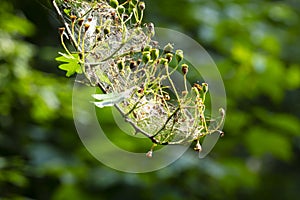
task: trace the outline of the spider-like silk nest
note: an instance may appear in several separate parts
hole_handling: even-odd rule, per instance
[[[99,86],[105,94],[93,95],[99,101],[94,104],[99,107],[115,105],[127,121],[139,132],[150,138],[154,142],[160,144],[184,144],[200,138],[217,130],[220,124],[216,124],[214,130],[208,130],[206,124],[206,117],[204,116],[205,106],[201,95],[193,88],[189,87],[189,91],[185,93],[181,90],[177,88],[171,87],[172,75],[168,74],[168,64],[162,64],[164,54],[156,42],[151,40],[151,35],[150,26],[140,24],[140,22],[133,22],[134,13],[118,13],[118,9],[113,8],[105,1],[93,2],[71,0],[67,1],[57,1],[59,9],[64,20],[68,37],[75,46],[75,50],[82,55],[84,54],[83,67],[84,74],[91,86]],[[147,45],[151,45],[151,49],[158,49],[160,54],[159,58],[146,62],[143,61],[143,50]],[[72,32],[72,22],[70,18],[71,15],[83,20],[81,26],[75,20]],[[122,68],[120,68],[120,63],[123,63]],[[166,98],[166,96],[171,96],[171,98]],[[70,12],[67,15],[66,10]]]

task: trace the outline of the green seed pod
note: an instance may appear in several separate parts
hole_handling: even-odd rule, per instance
[[[159,56],[159,50],[157,49],[152,49],[151,52],[151,58],[152,60],[156,60]]]
[[[100,26],[96,26],[95,32],[97,33],[95,34],[99,34],[101,29],[100,30]]]
[[[118,12],[121,16],[124,12],[125,14],[125,7],[123,5],[119,5],[117,9]]]
[[[121,15],[123,16],[123,20],[125,21],[129,18],[128,14],[124,13],[126,14]]]
[[[130,69],[132,69],[132,70],[136,68],[137,67],[137,63],[135,61],[131,61],[130,64]]]
[[[138,3],[138,6],[141,11],[145,10],[145,2],[142,1]]]
[[[78,53],[79,58],[81,61],[83,57],[82,53]]]
[[[164,58],[161,58],[160,61],[161,64],[166,66],[167,64],[168,66],[168,60]]]
[[[147,52],[143,52],[142,59],[142,61],[146,64],[151,60],[151,56],[149,51],[145,51]]]
[[[155,31],[154,24],[152,23],[148,23],[147,27],[150,35],[150,37],[154,37],[155,33]]]
[[[140,94],[143,94],[144,92],[144,88],[140,87],[142,88],[139,88],[137,92]]]
[[[198,140],[194,149],[196,151],[197,151],[201,152],[202,150],[202,148],[200,144],[199,140]]]
[[[168,61],[170,63],[171,62],[173,58],[173,54],[171,53],[167,53],[165,56],[165,57]]]
[[[150,52],[151,48],[152,48],[151,45],[145,45],[147,46],[143,47],[142,51],[145,52]]]
[[[137,65],[140,65],[142,63],[142,59],[138,59],[137,61]]]
[[[222,108],[220,108],[219,111],[220,114],[223,118],[225,115],[225,110]]]
[[[110,0],[110,6],[114,7],[112,8],[117,8],[119,4],[120,3],[116,0]]]
[[[185,64],[180,65],[182,66],[182,72],[185,76],[188,72],[188,66],[189,65]]]
[[[203,92],[206,93],[208,90],[208,84],[206,83],[202,83]]]
[[[138,5],[136,4],[140,1],[138,0],[131,0],[131,3],[135,5]]]
[[[129,65],[125,65],[125,70],[124,68],[125,73],[130,73],[131,71],[130,66]]]
[[[175,56],[178,63],[183,60],[184,57],[183,52],[182,50],[176,50]]]
[[[202,86],[198,85],[200,84],[195,83],[194,82],[193,87],[197,89],[198,92],[199,90],[199,92],[203,90]]]
[[[148,158],[152,158],[153,156],[153,151],[151,150],[147,152],[146,155]]]
[[[125,75],[125,70],[123,69],[124,70],[120,70],[120,75],[124,77]]]
[[[104,31],[103,29],[105,35],[109,34],[110,32],[110,30],[107,26],[105,29],[104,27]]]
[[[167,53],[171,53],[172,52],[174,48],[172,44],[168,43],[164,48],[164,50],[163,50],[165,54]]]
[[[195,87],[195,83],[193,87],[192,86],[192,91],[196,93],[197,96],[199,96],[199,91],[197,87]]]
[[[165,94],[164,96],[164,100],[169,101],[171,99],[169,94]]]
[[[57,30],[59,30],[59,34],[62,35],[64,33],[65,29],[66,28],[62,27]]]
[[[78,18],[78,25],[81,26],[82,26],[84,19],[80,18],[79,20]]]
[[[71,15],[70,18],[72,23],[74,23],[77,18],[75,15]]]
[[[224,137],[224,135],[225,135],[223,131],[219,131],[220,137]]]
[[[132,13],[134,8],[136,7],[136,3],[135,5],[132,1],[129,3],[129,5],[128,9],[129,13]]]
[[[120,59],[117,63],[118,69],[120,70],[124,69],[125,65],[125,63],[121,60]]]
[[[182,91],[182,95],[185,96],[188,94],[188,91]]]
[[[91,26],[88,24],[84,24],[85,31],[86,33],[89,28]]]
[[[99,36],[99,34],[96,38],[96,41],[99,41],[97,42],[101,41],[102,37]]]

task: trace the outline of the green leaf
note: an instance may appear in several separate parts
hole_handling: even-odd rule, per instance
[[[64,13],[69,16],[70,16],[71,10],[72,9],[67,8],[65,10],[64,8]]]
[[[25,187],[28,183],[27,179],[26,179],[22,173],[16,170],[10,170],[12,171],[8,171],[6,174],[9,182],[17,186],[21,187]]]
[[[66,76],[69,77],[76,73],[77,71],[78,73],[78,67],[73,63],[69,63],[67,64],[63,64],[59,65],[59,68],[63,70],[67,71]]]
[[[111,83],[109,79],[104,73],[99,70],[97,70],[96,73],[100,80],[103,82],[111,85]]]
[[[61,69],[67,71],[66,76],[69,77],[76,73],[82,73],[82,71],[81,67],[79,63],[79,58],[78,54],[67,55],[67,54],[60,53],[62,56],[57,57],[56,60],[56,61],[63,62],[65,62],[64,63],[58,66],[60,70]]]
[[[252,155],[259,156],[263,156],[267,154],[270,154],[277,158],[285,161],[289,161],[292,157],[293,156],[292,151],[291,141],[286,137],[283,134],[275,133],[266,129],[259,127],[254,127],[247,133],[246,144],[247,146]]]
[[[71,55],[59,52],[59,53],[61,56],[56,58],[57,61],[66,62],[74,61],[74,59],[77,63],[79,60],[79,55],[77,54],[71,54]]]
[[[281,131],[287,134],[291,134],[297,136],[299,136],[300,134],[299,129],[300,131],[300,122],[298,118],[297,117],[290,114],[282,113],[274,113],[268,112],[262,109],[255,109],[255,111],[254,111],[257,117],[267,125],[269,126],[269,129]]]

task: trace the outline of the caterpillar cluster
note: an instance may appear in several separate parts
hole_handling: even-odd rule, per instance
[[[146,3],[138,0],[128,0],[120,3],[116,0],[105,1],[65,0],[57,0],[53,3],[65,26],[60,29],[61,41],[67,52],[63,56],[76,58],[81,68],[77,73],[83,73],[89,85],[101,88],[104,94],[97,94],[93,95],[96,100],[95,105],[99,107],[115,106],[127,122],[133,126],[137,133],[142,134],[147,137],[156,145],[187,144],[195,141],[196,145],[194,149],[201,152],[201,138],[216,132],[223,133],[220,129],[225,114],[223,109],[220,109],[220,122],[208,129],[208,123],[213,123],[205,115],[205,99],[208,92],[208,83],[190,85],[186,78],[189,71],[189,66],[184,58],[184,51],[175,48],[169,43],[161,49],[157,42],[152,39],[155,34],[155,29],[153,23],[143,24],[142,21]],[[64,42],[66,38],[72,43],[74,49],[72,51],[68,49]]]

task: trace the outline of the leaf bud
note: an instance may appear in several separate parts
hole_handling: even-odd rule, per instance
[[[143,94],[144,92],[144,88],[142,87],[140,87],[137,92],[140,94]]]
[[[164,48],[163,52],[166,54],[167,53],[171,53],[172,52],[174,48],[172,44],[168,43]]]
[[[182,64],[182,72],[185,76],[188,72],[188,65],[186,64]]]
[[[151,45],[147,45],[141,49],[143,50],[141,51],[145,52],[149,52],[151,49],[152,48]]]
[[[138,0],[131,0],[131,3],[134,5],[138,5],[136,4],[140,1]]]
[[[196,151],[197,151],[201,152],[202,150],[202,148],[200,144],[199,140],[198,140],[194,149]]]
[[[222,108],[220,108],[219,111],[220,114],[223,118],[225,115],[225,110]]]
[[[63,35],[64,31],[65,31],[65,27],[62,27],[57,30],[59,30],[59,34],[62,35]]]
[[[173,54],[171,53],[167,53],[165,57],[168,61],[170,63],[171,62],[173,58]]]
[[[148,151],[146,155],[148,158],[152,158],[153,154],[153,151],[151,150],[149,151]]]
[[[152,23],[148,23],[147,27],[151,38],[152,37],[155,35],[155,31],[154,24]]]
[[[85,31],[86,33],[89,28],[91,26],[88,24],[84,24]]]
[[[188,94],[188,91],[182,91],[182,95],[185,96]]]
[[[129,18],[128,14],[124,13],[126,14],[121,15],[123,16],[123,20],[125,21]]]
[[[146,65],[151,59],[151,56],[149,51],[145,51],[144,53],[143,51],[142,60]]]
[[[138,59],[137,61],[137,65],[140,65],[142,63],[142,59]]]
[[[168,60],[164,58],[161,58],[160,61],[161,64],[164,65],[168,65]]]
[[[71,15],[70,18],[72,23],[74,23],[77,18],[75,15]]]
[[[120,70],[124,69],[125,65],[126,64],[122,61],[124,60],[119,60],[117,63],[118,69]]]
[[[165,94],[164,96],[164,100],[169,101],[171,99],[169,94]]]
[[[103,29],[105,35],[109,34],[110,32],[110,30],[107,26],[105,29],[104,27],[104,31]]]
[[[192,92],[193,90],[195,92],[198,97],[199,95],[199,89],[198,91],[197,87],[193,86],[192,88]]]
[[[142,1],[138,3],[138,6],[141,11],[145,10],[145,2]]]
[[[96,26],[95,32],[97,33],[95,34],[99,34],[100,32],[100,26]]]
[[[110,6],[114,8],[117,8],[119,4],[120,3],[116,0],[110,0]]]
[[[225,135],[223,131],[219,131],[220,137],[224,137],[224,135]]]
[[[136,68],[137,66],[137,65],[136,61],[131,61],[130,64],[130,69],[132,69],[132,70]]]
[[[176,50],[175,56],[178,63],[183,60],[184,57],[183,52],[182,50]]]
[[[208,84],[206,83],[202,83],[203,92],[206,93],[208,90]]]
[[[117,9],[119,14],[121,14],[125,13],[125,7],[123,5],[119,5]]]
[[[83,18],[79,18],[78,21],[78,25],[80,26],[84,25],[83,24],[84,19]]]
[[[201,87],[198,83],[194,83],[193,85],[194,89],[195,87],[199,92],[203,90],[202,85]]]
[[[152,49],[151,52],[151,58],[152,60],[156,60],[159,56],[159,50],[157,49]]]
[[[129,13],[133,12],[133,11],[135,8],[136,4],[135,4],[131,1],[129,4],[129,5],[128,9]]]

